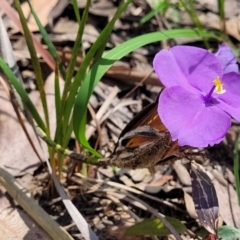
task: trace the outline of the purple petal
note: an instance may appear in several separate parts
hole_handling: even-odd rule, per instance
[[[187,80],[184,75],[179,66],[177,60],[172,52],[172,49],[168,50],[163,49],[160,52],[156,54],[153,60],[153,67],[160,80],[165,87],[169,87],[177,85],[184,85],[188,84]]]
[[[222,65],[223,69],[223,73],[225,74],[229,72],[238,72],[238,69],[237,60],[231,49],[225,44],[221,44],[219,47],[218,51],[215,54],[216,57],[218,58]]]
[[[233,72],[226,74],[223,76],[222,83],[225,85],[223,86],[226,91],[224,94],[214,94],[214,96],[218,99],[219,103],[217,106],[229,114],[234,118],[239,121],[240,121],[240,74]]]
[[[226,113],[219,108],[214,105],[206,107],[201,94],[197,94],[190,91],[182,87],[178,86],[168,88],[164,89],[160,96],[158,110],[158,112],[162,121],[169,131],[172,137],[173,141],[177,140],[180,146],[188,145],[194,147],[206,147],[209,145],[213,145],[220,142],[224,137],[228,130],[231,125],[231,117]]]
[[[163,50],[158,53],[155,57],[153,63],[154,70],[165,87],[169,87],[179,85],[189,89],[193,87],[206,94],[208,92],[209,92],[213,85],[213,80],[217,77],[222,77],[222,66],[218,59],[214,55],[203,49],[195,47],[183,46],[177,46],[167,50]]]

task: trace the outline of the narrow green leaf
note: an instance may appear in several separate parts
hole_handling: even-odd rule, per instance
[[[179,0],[179,2],[184,9],[187,13],[191,19],[198,30],[200,32],[201,32],[205,31],[204,26],[203,27],[201,20],[200,22],[199,16],[194,5],[194,1],[192,0],[187,0],[189,1],[183,0]],[[202,38],[206,48],[209,49],[209,44],[206,38],[203,36]]]
[[[154,218],[152,219],[147,219],[135,224],[127,229],[124,235],[126,236],[141,235],[160,236],[166,236],[172,233],[170,233],[170,232],[158,218]],[[186,228],[184,224],[183,224],[177,219],[169,217],[166,217],[166,220],[175,228],[178,233],[182,233],[186,231]]]
[[[71,137],[73,130],[72,118],[71,121],[69,123],[67,131],[64,136],[63,141],[63,146],[66,147],[68,145],[69,141],[69,140]]]
[[[224,10],[225,0],[218,0],[219,17],[220,19],[220,28],[222,32],[226,35],[226,31],[225,18],[225,14]]]
[[[103,30],[100,35],[92,46],[91,48],[84,59],[76,75],[69,91],[68,100],[67,98],[66,104],[66,108],[64,108],[64,115],[63,113],[64,119],[63,126],[64,128],[63,130],[65,134],[68,127],[68,124],[71,112],[75,101],[76,95],[83,79],[85,77],[87,68],[89,68],[96,52],[101,48],[103,42],[104,43],[106,39],[106,36],[110,35],[109,34],[109,32],[117,19],[115,16],[107,25]],[[129,3],[130,0],[129,0],[122,6],[121,6],[120,10],[118,9],[115,15],[119,17],[121,13],[124,9],[125,5]],[[85,108],[84,112],[80,112],[79,114],[84,114],[84,113],[86,109]]]
[[[101,41],[101,44],[96,52],[94,60],[94,63],[101,57],[104,51],[108,40],[113,28],[115,23],[119,18],[121,14],[125,11],[128,6],[132,1],[133,0],[127,0],[126,2],[123,0],[122,0],[118,8],[113,17],[106,28],[107,30],[104,35],[102,35],[103,37]]]
[[[55,101],[56,120],[57,126],[59,126],[60,125],[62,116],[60,115],[61,103],[61,97],[60,88],[59,77],[58,64],[56,64],[55,73],[54,85]]]
[[[238,203],[240,206],[240,184],[239,167],[239,152],[238,148],[240,139],[240,135],[239,133],[235,143],[234,150],[234,174],[235,178],[236,188],[238,199]]]
[[[95,156],[99,158],[102,156],[96,151],[92,148],[85,137],[86,120],[86,111],[84,112],[82,112],[81,117],[83,114],[83,118],[81,122],[79,122],[80,125],[79,126],[82,131],[82,135],[83,135],[85,136],[81,138],[81,142],[80,143],[90,152]]]
[[[77,0],[72,0],[72,3],[74,10],[77,21],[79,25],[81,24],[81,20],[80,16],[79,11]]]
[[[240,229],[234,228],[236,227],[228,226],[221,226],[223,227],[219,227],[218,232],[218,237],[223,240],[235,240],[240,238]]]
[[[54,59],[58,61],[59,65],[59,67],[62,77],[65,78],[66,73],[62,62],[58,55],[56,50],[45,29],[41,23],[34,9],[33,9],[31,4],[29,0],[26,2],[28,2],[31,12],[34,18],[36,23],[38,26],[40,32],[43,38],[43,39],[47,46],[49,51]]]
[[[151,19],[157,14],[160,12],[161,14],[161,12],[165,12],[168,8],[169,7],[173,5],[174,4],[169,3],[169,1],[167,0],[163,0],[158,3],[158,6],[148,13],[143,17],[140,19],[139,24],[140,25],[144,24],[145,23]]]
[[[137,49],[145,45],[162,40],[175,38],[182,37],[195,37],[199,36],[199,32],[192,29],[175,29],[173,30],[168,30],[160,32],[156,32],[143,35],[136,37],[125,42],[119,45],[113,49],[109,51],[106,55],[97,61],[85,78],[83,83],[79,91],[76,99],[74,108],[73,113],[73,127],[75,135],[78,140],[85,147],[89,150],[89,144],[86,144],[87,141],[85,137],[85,130],[82,123],[89,99],[96,85],[101,79],[105,73],[111,66],[115,62],[124,56]],[[206,37],[218,38],[218,37],[205,31],[200,33]]]
[[[46,130],[48,134],[49,132],[49,118],[47,106],[46,96],[44,88],[44,84],[43,80],[40,66],[35,49],[33,42],[32,37],[28,28],[26,20],[23,14],[19,0],[14,0],[17,12],[18,12],[21,23],[24,33],[25,38],[28,48],[31,58],[35,75],[36,76],[36,80],[40,94],[40,96],[42,104],[46,122],[47,129]]]
[[[70,87],[74,70],[75,64],[76,66],[76,61],[79,51],[80,47],[82,43],[82,37],[86,23],[89,11],[90,6],[91,4],[91,0],[88,0],[85,7],[82,18],[80,21],[80,23],[77,35],[72,52],[71,58],[69,64],[67,71],[65,87],[64,89],[63,96],[64,104],[65,102],[65,98],[67,93],[70,89]]]
[[[79,52],[80,47],[82,43],[82,37],[86,23],[88,15],[91,2],[91,0],[88,0],[85,7],[83,14],[82,19],[80,19],[80,23],[77,35],[73,49],[71,57],[67,71],[66,79],[65,80],[65,84],[62,96],[62,101],[61,114],[63,117],[62,127],[60,130],[64,136],[68,130],[68,126],[70,118],[70,114],[71,114],[76,94],[81,82],[82,78],[80,78],[76,80],[76,76],[72,84],[72,79],[74,71],[74,68],[76,64],[76,60]],[[89,65],[91,60],[89,60],[88,65]],[[76,87],[76,83],[77,81],[77,85]],[[82,73],[85,74],[85,72]],[[86,70],[85,68],[84,71]]]
[[[27,108],[31,114],[34,120],[35,120],[39,127],[45,131],[46,131],[46,127],[43,121],[31,100],[25,90],[19,82],[18,80],[7,64],[6,64],[2,58],[0,58],[0,67],[9,80],[16,90],[21,98],[23,103]]]

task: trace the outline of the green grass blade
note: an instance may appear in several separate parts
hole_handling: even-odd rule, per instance
[[[96,165],[106,166],[105,162],[99,162],[98,159],[97,159],[93,157],[86,157],[85,155],[76,153],[76,152],[70,150],[53,141],[40,127],[36,127],[38,134],[47,144],[49,146],[50,146],[56,151],[69,157],[70,158],[80,162],[83,163],[91,164]]]
[[[80,21],[79,27],[77,35],[74,46],[73,48],[71,57],[67,71],[67,73],[65,81],[65,85],[62,99],[63,101],[63,109],[65,106],[66,100],[68,91],[70,91],[70,88],[73,74],[75,65],[76,65],[76,61],[79,51],[80,47],[82,43],[82,37],[86,23],[88,15],[91,2],[91,0],[88,0],[84,10],[82,18]]]
[[[172,6],[174,4],[169,3],[168,0],[163,0],[165,1],[160,1],[158,4],[158,6],[143,17],[140,19],[139,24],[140,25],[144,24],[145,23],[151,19],[157,14],[160,12],[161,14],[161,12],[165,12],[166,11],[168,7]]]
[[[19,0],[14,0],[17,12],[18,12],[21,23],[24,33],[25,38],[30,54],[33,66],[34,71],[36,78],[36,80],[40,94],[40,98],[42,103],[47,129],[47,133],[49,133],[49,118],[47,106],[46,96],[44,88],[44,84],[43,80],[40,66],[35,49],[31,35],[29,30],[24,16],[21,7]]]
[[[226,32],[225,17],[224,7],[225,1],[223,0],[218,0],[219,17],[220,19],[220,28],[224,35],[226,36]]]
[[[33,118],[36,122],[39,127],[45,131],[46,131],[46,127],[43,121],[31,100],[25,90],[19,82],[18,80],[12,71],[2,58],[0,58],[0,67],[18,93],[21,98],[23,103],[27,108],[31,114]]]
[[[81,142],[80,142],[82,145],[83,146],[90,152],[95,156],[99,158],[102,156],[96,151],[92,148],[88,142],[88,141],[85,136],[86,120],[87,118],[86,117],[87,111],[84,111],[81,115],[81,122],[79,122],[79,127],[81,130],[81,135],[80,133],[81,137],[80,135],[81,139]]]
[[[160,32],[156,32],[143,35],[129,40],[125,42],[111,50],[98,61],[93,67],[87,75],[83,83],[77,96],[73,112],[73,127],[76,137],[81,144],[89,150],[90,148],[85,137],[85,131],[83,122],[87,107],[88,102],[91,95],[96,85],[101,79],[105,72],[109,69],[112,64],[124,56],[137,49],[145,45],[155,42],[168,39],[172,39],[180,37],[188,37],[190,38],[199,36],[199,32],[192,29],[176,29],[172,30],[168,30]],[[201,34],[204,34],[204,37],[208,37],[217,38],[217,36],[201,30]]]
[[[33,9],[31,4],[29,0],[26,2],[28,2],[31,12],[34,18],[36,23],[38,26],[40,32],[43,38],[43,39],[47,46],[49,51],[54,59],[58,61],[59,65],[59,69],[63,78],[65,78],[66,73],[62,62],[58,55],[56,50],[45,29],[41,23],[34,9]]]
[[[88,0],[85,7],[82,18],[81,20],[79,13],[76,15],[79,16],[79,20],[80,22],[77,35],[73,49],[66,76],[64,89],[63,91],[62,98],[61,115],[63,116],[63,120],[61,126],[58,127],[55,138],[60,134],[65,135],[68,128],[70,115],[72,108],[73,103],[70,105],[68,105],[68,100],[69,96],[73,95],[75,96],[76,95],[74,88],[72,88],[72,79],[74,71],[74,68],[76,64],[76,60],[82,43],[82,37],[87,19],[91,2],[91,0]],[[66,105],[68,108],[67,112],[66,110]],[[76,87],[78,88],[80,84],[81,83]],[[76,4],[77,3],[73,4],[75,6]],[[75,9],[76,13],[77,9]]]
[[[60,111],[61,105],[61,97],[60,88],[59,77],[58,64],[56,64],[55,75],[54,83],[55,103],[56,119],[57,126],[59,126],[61,119]]]
[[[225,17],[224,8],[225,1],[223,0],[218,0],[219,15],[222,22],[223,20],[224,22]]]
[[[72,3],[74,10],[77,21],[79,25],[81,24],[81,20],[80,16],[79,11],[77,0],[72,0]]]
[[[194,1],[192,0],[180,0],[179,2],[181,5],[185,10],[188,14],[191,19],[195,25],[199,32],[205,32],[204,27],[201,22],[199,18],[195,8],[194,5]],[[207,40],[203,35],[202,38],[202,39],[204,43],[206,48],[208,49],[210,48],[209,44]]]
[[[239,167],[239,150],[238,148],[240,139],[240,135],[239,133],[235,143],[234,150],[234,174],[235,178],[236,188],[238,199],[238,203],[240,206],[240,184]]]
[[[67,131],[64,136],[63,143],[63,145],[64,147],[68,145],[70,137],[71,137],[73,130],[72,118],[71,120],[68,127]]]
[[[55,99],[55,103],[56,121],[56,128],[54,140],[58,142],[61,141],[59,140],[64,138],[61,135],[60,128],[61,130],[62,118],[63,118],[61,112],[62,101],[61,100],[61,92],[60,88],[59,73],[58,68],[59,64],[56,64],[55,73],[54,87]]]
[[[70,115],[72,111],[73,105],[75,101],[76,95],[81,84],[82,80],[85,76],[87,68],[89,67],[93,58],[97,51],[105,40],[105,38],[108,33],[109,29],[116,19],[114,18],[103,30],[100,35],[87,54],[80,67],[75,77],[72,85],[71,86],[71,90],[69,93],[68,98],[66,102],[66,109],[65,107],[64,112],[63,117],[64,115],[63,129],[64,135],[67,130],[69,121]],[[80,112],[79,114],[84,114],[84,112]]]
[[[87,19],[90,6],[92,0],[88,0],[84,10],[82,19],[81,19],[79,14],[78,9],[79,8],[75,9],[76,14],[78,17],[80,22],[77,35],[73,49],[71,57],[67,71],[65,81],[65,83],[61,100],[61,105],[60,116],[62,116],[61,121],[59,121],[57,127],[55,135],[55,141],[59,142],[65,146],[64,142],[68,142],[69,140],[70,139],[66,137],[66,131],[70,129],[69,126],[69,120],[71,109],[69,111],[69,115],[65,115],[65,109],[67,102],[68,92],[71,96],[72,93],[71,88],[72,77],[74,72],[74,68],[76,64],[76,60],[82,43],[82,37],[85,26]],[[77,3],[73,0],[73,5],[74,7]]]
[[[107,29],[106,27],[106,32],[102,35],[103,37],[101,41],[101,45],[100,46],[96,52],[94,60],[94,63],[101,57],[104,51],[108,40],[114,26],[116,21],[118,20],[121,14],[125,11],[128,6],[132,1],[133,0],[127,0],[124,4],[124,0],[122,0],[119,7],[118,8],[114,15],[112,19],[108,24]]]

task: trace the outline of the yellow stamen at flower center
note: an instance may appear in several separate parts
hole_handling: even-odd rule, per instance
[[[219,78],[220,77],[216,77],[213,82],[215,86],[214,92],[218,94],[222,94],[226,92],[226,91],[223,87],[224,85]]]

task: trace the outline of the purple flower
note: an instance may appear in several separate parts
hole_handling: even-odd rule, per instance
[[[214,54],[220,61],[223,67],[223,70],[224,74],[225,74],[229,72],[238,72],[238,69],[237,60],[232,51],[226,44],[221,44],[219,47],[218,51]]]
[[[240,74],[237,73],[236,60],[230,49],[225,45],[221,45],[219,50],[215,55],[203,49],[194,47],[184,46],[178,46],[174,47],[169,50],[163,50],[156,54],[153,63],[154,69],[165,88],[161,94],[159,100],[158,112],[162,121],[169,131],[173,141],[177,140],[180,146],[188,145],[194,147],[206,147],[220,142],[224,137],[231,125],[231,116],[240,122]]]

